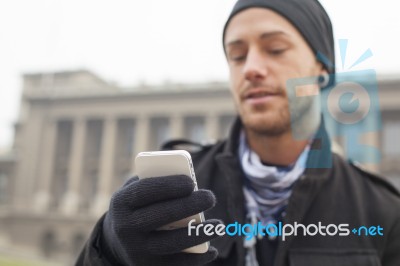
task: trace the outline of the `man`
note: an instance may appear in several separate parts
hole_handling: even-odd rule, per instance
[[[396,266],[400,265],[400,194],[383,179],[358,169],[331,151],[331,146],[319,111],[315,109],[314,100],[306,100],[295,107],[290,106],[290,92],[286,89],[287,80],[313,76],[321,89],[334,83],[334,54],[332,29],[328,15],[316,0],[238,0],[225,26],[223,42],[230,73],[231,90],[239,115],[228,139],[206,147],[192,154],[199,186],[202,190],[193,193],[193,183],[190,178],[182,176],[157,177],[145,180],[131,179],[112,198],[109,211],[99,220],[76,265],[109,265],[160,266],[164,265],[255,266],[334,266]],[[318,233],[301,231],[295,236],[282,237],[270,234],[250,239],[242,236],[209,236],[203,232],[189,236],[187,228],[165,231],[156,230],[161,226],[205,210],[206,224],[259,224],[263,225],[296,224],[326,226]],[[211,246],[205,254],[186,253],[181,250],[211,240]],[[348,227],[347,236],[340,235],[335,226],[326,227],[331,224],[338,226],[345,223]],[[349,231],[360,226],[371,228],[359,235]],[[294,129],[302,134],[300,139]]]

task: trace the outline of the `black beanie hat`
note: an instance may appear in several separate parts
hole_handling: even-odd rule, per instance
[[[259,7],[271,9],[284,17],[294,25],[304,38],[315,54],[317,58],[324,66],[329,73],[334,74],[335,72],[335,61],[334,44],[332,24],[328,15],[320,3],[316,0],[238,0],[235,5],[224,27],[223,34],[223,44],[224,46],[225,33],[230,20],[238,13],[248,8],[255,7]]]

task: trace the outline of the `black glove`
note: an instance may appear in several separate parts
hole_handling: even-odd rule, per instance
[[[162,226],[170,223],[196,214],[211,208],[215,205],[215,197],[211,191],[203,190],[193,191],[194,185],[192,179],[186,176],[169,176],[165,177],[157,177],[140,180],[136,177],[129,180],[120,190],[113,194],[109,211],[106,215],[103,224],[103,234],[101,245],[108,259],[116,265],[149,266],[192,266],[203,265],[215,259],[218,251],[212,247],[204,254],[185,253],[181,251],[187,248],[209,241],[218,235],[208,236],[204,234],[188,236],[187,228],[168,230],[156,230]],[[208,220],[203,224],[221,224],[219,220]]]

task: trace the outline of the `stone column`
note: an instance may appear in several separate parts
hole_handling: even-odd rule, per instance
[[[171,137],[174,138],[180,138],[182,137],[184,133],[183,124],[183,117],[177,114],[173,114],[170,119],[171,129]]]
[[[135,135],[134,144],[135,148],[133,156],[132,169],[131,173],[136,173],[134,167],[134,162],[136,155],[140,152],[145,151],[148,149],[148,145],[150,137],[149,135],[150,133],[150,122],[148,117],[146,116],[141,116],[137,118],[135,130],[137,131]]]
[[[366,126],[377,130],[373,131],[364,133],[361,139],[362,143],[363,144],[369,146],[371,149],[368,153],[369,158],[367,158],[373,162],[367,163],[366,162],[365,166],[368,170],[372,172],[379,173],[380,160],[382,155],[381,154],[381,150],[379,149],[380,145],[379,136],[378,119],[381,119],[379,115],[375,114],[371,117],[366,117],[366,123],[368,123],[369,124],[364,126],[368,127]]]
[[[77,212],[79,207],[79,189],[82,176],[83,164],[85,148],[86,128],[86,122],[83,118],[78,118],[74,122],[73,132],[72,137],[72,147],[69,165],[69,172],[67,193],[66,194],[61,205],[61,211],[66,214],[73,214]]]
[[[35,197],[35,202],[34,207],[35,211],[40,212],[46,212],[49,206],[51,198],[51,184],[53,176],[54,170],[55,151],[56,147],[57,137],[57,120],[50,120],[45,124],[44,133],[44,140],[46,140],[47,145],[44,146],[43,155],[40,161],[41,165],[40,166],[41,172],[40,170],[41,175],[38,176],[38,180],[37,191]]]
[[[114,118],[106,118],[104,122],[103,128],[103,132],[101,152],[99,170],[99,184],[98,189],[93,207],[93,214],[100,215],[108,209],[109,201],[112,191],[112,184],[113,178],[117,178],[114,175],[115,148],[117,127],[117,120]]]

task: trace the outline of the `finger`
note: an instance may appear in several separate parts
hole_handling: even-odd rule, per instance
[[[162,226],[191,216],[202,212],[211,208],[215,205],[215,196],[210,190],[199,190],[194,192],[188,197],[175,199],[163,202],[159,202],[143,208],[138,209],[132,212],[127,220],[132,230],[137,231],[153,231]]]
[[[189,196],[194,191],[194,183],[191,178],[183,175],[176,175],[170,176],[148,178],[131,182],[114,194],[111,200],[112,208],[134,209],[149,205],[153,203],[167,200]]]
[[[159,255],[163,255],[179,253],[183,250],[188,248],[193,247],[219,237],[215,232],[216,225],[222,225],[222,221],[214,219],[212,220],[208,220],[202,223],[197,225],[201,230],[191,230],[189,231],[188,227],[173,230],[155,231],[150,233],[147,239],[146,244],[148,252],[152,254]],[[211,228],[208,230],[208,234],[205,233],[204,228]]]

